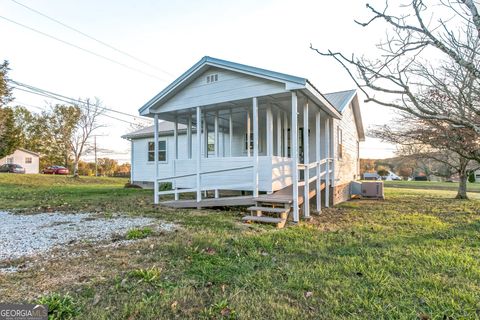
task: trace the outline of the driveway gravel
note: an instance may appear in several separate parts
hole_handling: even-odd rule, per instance
[[[170,230],[174,228],[173,224],[160,223],[158,220],[149,218],[136,218],[117,216],[111,218],[99,217],[87,213],[77,214],[45,213],[29,215],[19,215],[0,211],[0,261],[5,260],[11,260],[27,256],[35,255],[47,252],[55,247],[68,245],[80,241],[90,241],[95,242],[110,239],[115,234],[125,234],[129,229],[138,227],[151,226],[157,229]]]

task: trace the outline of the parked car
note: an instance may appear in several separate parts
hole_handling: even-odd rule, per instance
[[[24,174],[26,173],[25,168],[24,169],[21,165],[15,164],[4,164],[0,166],[0,172],[9,173],[15,173]]]
[[[42,169],[42,173],[45,174],[51,174],[68,175],[69,173],[69,169],[62,166],[50,166],[43,170]]]

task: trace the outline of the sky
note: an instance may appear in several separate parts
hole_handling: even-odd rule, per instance
[[[106,107],[138,116],[138,109],[152,97],[204,56],[210,56],[307,78],[323,93],[355,88],[355,84],[341,67],[330,58],[320,56],[309,48],[311,44],[318,49],[339,51],[350,54],[371,56],[375,54],[375,44],[385,37],[385,25],[380,23],[366,29],[356,24],[353,19],[367,21],[369,14],[363,0],[346,0],[330,1],[306,0],[288,1],[284,0],[204,1],[188,1],[138,0],[132,1],[94,0],[0,0],[0,60],[9,60],[11,70],[8,76],[13,80],[73,98],[99,97]],[[132,130],[131,124],[105,117],[106,126],[98,131],[97,143],[102,155],[122,162],[129,161],[129,143],[120,136]],[[362,103],[361,108],[365,129],[386,123],[392,119],[392,110],[369,103]],[[396,148],[391,145],[368,137],[361,147],[361,158],[383,158],[392,156]],[[25,105],[31,111],[38,112],[56,101],[14,89],[15,104]],[[129,57],[96,42],[25,8],[19,4],[23,4],[133,56]],[[135,118],[108,112],[108,115],[135,123]],[[61,41],[50,38],[31,29],[53,36]],[[373,4],[384,5],[384,1],[369,1]],[[3,18],[23,24],[26,28]]]

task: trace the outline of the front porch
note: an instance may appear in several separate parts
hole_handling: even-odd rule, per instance
[[[329,190],[335,181],[332,136],[332,120],[334,116],[314,102],[306,95],[299,91],[290,91],[281,93],[159,113],[154,113],[155,125],[155,167],[158,168],[158,119],[174,122],[174,149],[173,172],[168,176],[160,176],[157,168],[154,186],[154,202],[175,207],[197,207],[249,205],[282,198],[290,204],[293,221],[298,222],[301,211],[306,219],[310,216],[310,202],[302,199],[316,197],[315,211],[321,211],[321,190],[325,190],[325,205],[329,206]],[[186,126],[186,145],[179,145],[179,123]],[[223,191],[246,191],[249,196],[221,197]],[[159,185],[164,182],[171,182],[173,190],[159,192]],[[174,200],[161,202],[162,196],[174,193]],[[189,194],[189,199],[181,199],[181,194]],[[207,191],[213,194],[214,198],[206,198]],[[186,152],[179,152],[179,148],[186,148]],[[185,155],[180,159],[179,154]]]

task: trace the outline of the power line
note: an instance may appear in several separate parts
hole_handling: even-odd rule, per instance
[[[23,87],[32,91],[31,93],[35,93],[37,92],[44,96],[69,103],[79,103],[86,104],[84,101],[77,99],[72,98],[58,93],[56,93],[43,89],[30,85],[9,79],[8,81],[12,83],[17,86]],[[131,117],[135,119],[146,120],[151,120],[142,116],[138,116],[124,112],[113,109],[106,107],[104,107],[105,110],[126,116]],[[15,87],[19,90],[21,88]],[[65,101],[65,99],[68,100],[70,101]]]
[[[110,58],[79,46],[70,42],[66,41],[54,36],[23,24],[0,15],[0,18],[29,30],[60,42],[80,50],[88,53],[95,56],[111,62],[131,70],[148,76],[162,81],[168,81],[165,79],[157,76],[143,71],[137,68],[127,65],[123,63]]]
[[[74,104],[83,109],[86,109],[85,104],[86,106],[86,103],[80,100],[76,100],[71,98],[69,98],[70,100],[63,99],[53,96],[34,91],[33,91],[26,89],[17,87],[13,87],[14,89],[38,95],[60,101],[72,104]],[[112,119],[126,123],[132,125],[137,125],[137,123],[132,122],[122,119],[113,116],[105,113],[100,116],[102,116],[107,117]],[[111,113],[111,109],[103,108],[101,108]]]
[[[13,2],[31,11],[67,28],[86,37],[111,49],[126,56],[139,62],[145,65],[158,70],[170,76],[175,77],[171,73],[134,56],[103,41],[96,38],[87,34],[56,19],[47,15],[16,0],[10,0]]]

